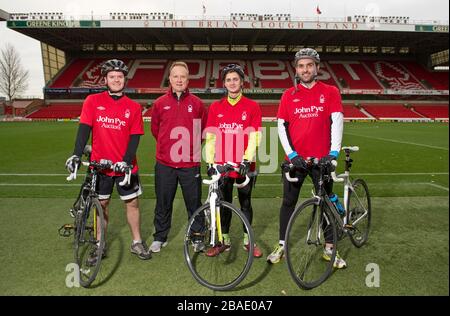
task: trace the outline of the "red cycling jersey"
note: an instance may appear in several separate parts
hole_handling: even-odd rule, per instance
[[[206,132],[216,134],[215,151],[215,163],[222,164],[228,162],[232,162],[238,164],[243,160],[243,157],[248,145],[249,134],[252,132],[257,132],[261,130],[262,122],[261,110],[257,102],[243,96],[233,107],[228,101],[227,96],[211,104],[208,115],[207,127]],[[238,177],[237,173],[232,172],[228,175],[231,177]],[[251,165],[251,171],[256,170],[254,161]]]
[[[294,87],[285,91],[282,96],[279,107],[277,117],[289,123],[288,130],[291,141],[292,149],[304,158],[311,157],[321,158],[329,154],[331,142],[331,113],[338,112],[343,112],[341,97],[339,91],[336,87],[325,84],[321,82],[317,82],[310,90],[299,84],[296,92]]]
[[[79,122],[88,125],[92,128],[92,147],[91,160],[96,160],[105,159],[110,160],[114,163],[122,161],[127,149],[130,135],[144,135],[143,122],[141,108],[139,104],[124,96],[115,101],[106,91],[101,93],[91,95],[87,97],[83,105]],[[132,173],[138,172],[138,166],[135,158],[132,163],[133,167]],[[112,170],[103,172],[109,176],[115,176],[116,174]]]

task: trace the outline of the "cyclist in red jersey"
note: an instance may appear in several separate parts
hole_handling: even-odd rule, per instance
[[[288,182],[283,173],[283,198],[279,220],[279,241],[274,250],[267,258],[268,263],[278,263],[284,254],[284,241],[286,229],[290,218],[295,208],[303,182],[309,174],[316,189],[318,188],[318,173],[316,169],[308,169],[305,160],[312,157],[321,159],[322,162],[337,159],[341,146],[343,131],[343,110],[340,92],[336,87],[325,84],[316,80],[320,66],[320,56],[314,49],[304,48],[296,53],[295,58],[296,79],[294,87],[286,90],[282,95],[277,115],[278,121],[278,130],[279,138],[286,155],[286,159],[296,166],[297,172],[295,176],[300,180],[295,183]],[[346,263],[337,252],[334,264],[336,268],[346,268]],[[324,260],[330,260],[330,243],[326,243],[323,256]],[[329,181],[325,186],[327,193],[332,196],[333,181]]]
[[[245,77],[243,69],[238,65],[230,64],[223,69],[221,73],[222,80],[227,91],[227,96],[213,103],[209,108],[207,125],[205,150],[206,154],[206,162],[210,165],[214,163],[221,164],[232,162],[239,166],[239,172],[230,172],[228,177],[223,179],[223,183],[220,187],[225,201],[232,203],[233,182],[242,183],[249,171],[255,172],[256,150],[261,137],[261,124],[262,120],[260,107],[256,102],[246,97],[241,93]],[[221,218],[223,237],[223,243],[207,250],[206,255],[212,257],[217,255],[231,247],[230,239],[228,235],[231,219],[231,212],[224,209],[221,213]],[[238,196],[242,211],[251,224],[253,216],[253,211],[251,203],[251,195],[255,177],[251,177],[249,184],[242,188],[238,188]],[[255,245],[253,253],[254,257],[262,257],[262,251]],[[244,249],[248,251],[248,236],[244,233]],[[216,170],[209,165],[208,175],[212,175]]]
[[[98,183],[99,199],[103,209],[106,227],[109,221],[109,204],[112,191],[115,183],[120,197],[125,203],[128,222],[133,240],[130,248],[131,252],[144,260],[151,258],[151,254],[141,237],[140,228],[140,216],[138,196],[142,194],[142,190],[139,178],[136,156],[140,136],[144,134],[141,106],[127,97],[124,93],[128,68],[122,60],[112,59],[105,62],[101,68],[101,74],[104,78],[107,89],[106,91],[88,96],[83,105],[73,155],[66,160],[66,167],[69,172],[73,172],[80,163],[82,153],[92,131],[92,148],[91,159],[98,162],[102,159],[110,160],[114,164],[112,169],[99,174]],[[119,186],[119,182],[124,179],[124,171],[132,166],[131,180],[129,185]],[[97,257],[94,250],[89,259],[93,265]],[[103,255],[106,256],[106,246]]]

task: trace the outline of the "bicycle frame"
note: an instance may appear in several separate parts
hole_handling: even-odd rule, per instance
[[[298,286],[304,289],[311,289],[320,285],[331,275],[333,267],[342,268],[347,265],[344,261],[342,265],[336,259],[338,242],[347,235],[355,247],[361,247],[367,240],[370,225],[371,211],[370,195],[368,191],[367,185],[363,179],[350,179],[350,172],[351,162],[350,153],[358,150],[358,147],[342,147],[346,154],[345,163],[345,170],[342,174],[336,175],[335,171],[337,164],[336,160],[326,161],[312,158],[307,160],[308,167],[318,168],[314,170],[307,169],[312,176],[316,171],[318,178],[313,178],[314,187],[318,190],[313,192],[313,197],[304,201],[301,205],[297,206],[288,223],[285,236],[285,251],[289,272]],[[338,211],[338,206],[331,201],[325,185],[331,178],[335,182],[341,182],[344,187],[344,213]],[[298,182],[300,178],[291,178],[289,173],[295,171],[295,165],[284,163],[282,167],[286,180],[292,182]],[[320,260],[321,258],[329,262],[325,265],[321,264],[314,268],[309,263],[313,260]],[[326,251],[326,257],[324,257],[322,246]],[[354,225],[360,221],[360,225]]]
[[[316,205],[319,207],[321,203],[326,203],[339,228],[341,228],[346,233],[353,228],[353,225],[357,223],[368,215],[368,211],[367,210],[350,225],[347,222],[347,216],[342,217],[338,212],[334,203],[331,202],[326,192],[322,192],[324,181],[331,177],[334,182],[343,182],[344,188],[343,196],[344,198],[344,208],[347,215],[348,213],[348,203],[350,191],[357,196],[357,194],[350,180],[350,168],[353,160],[350,157],[350,153],[358,151],[359,147],[355,146],[351,147],[343,147],[342,150],[346,153],[345,164],[345,168],[344,173],[337,175],[335,171],[332,171],[329,176],[325,175],[321,171],[319,182],[319,192],[314,193],[313,189],[313,196],[316,200]],[[288,171],[284,174],[289,182],[298,182],[298,178],[291,178]],[[314,165],[318,165],[318,160],[312,158],[308,161]],[[336,169],[337,163],[334,159],[332,164]],[[291,164],[289,168],[293,168]],[[329,218],[325,220],[329,222]],[[308,234],[308,241],[310,236]]]
[[[89,212],[89,207],[93,199],[98,199],[98,195],[95,189],[96,187],[98,170],[94,168],[95,169],[90,169],[86,172],[85,179],[81,187],[78,199],[76,201],[70,211],[71,215],[76,218],[76,221],[81,225],[77,231],[84,231],[86,222],[90,215]],[[94,239],[98,241],[97,214],[94,215],[93,221],[95,229],[94,234]],[[79,240],[82,242],[89,242],[89,240]],[[90,165],[86,162],[83,162],[84,165]],[[84,193],[87,191],[87,194]]]
[[[223,242],[223,237],[221,229],[221,222],[219,202],[221,198],[219,188],[219,181],[222,176],[221,172],[217,168],[224,167],[226,172],[232,171],[236,171],[240,170],[229,163],[222,166],[220,165],[212,165],[216,170],[216,174],[212,176],[211,180],[204,179],[203,182],[204,184],[209,185],[209,189],[208,196],[206,202],[210,205],[211,215],[211,238],[210,245],[213,246],[215,245],[215,232],[217,227],[218,241]],[[233,184],[235,187],[240,188],[245,186],[249,183],[250,179],[247,174],[244,182],[240,184]]]
[[[215,245],[215,236],[216,226],[218,229],[218,239],[222,242],[223,238],[221,230],[220,217],[220,208],[218,205],[217,201],[219,197],[219,189],[218,180],[210,184],[208,197],[207,202],[210,206],[211,214],[210,212],[211,220],[211,240],[210,245],[213,246]]]
[[[345,168],[344,173],[337,175],[336,176],[335,171],[331,172],[331,176],[334,182],[344,182],[344,190],[343,194],[344,200],[344,208],[347,215],[349,211],[348,209],[349,201],[349,192],[352,191],[352,193],[356,195],[358,203],[362,206],[359,198],[356,192],[350,179],[350,169],[353,160],[350,157],[350,153],[355,152],[359,150],[359,146],[355,146],[351,147],[342,147],[346,155],[345,162]],[[334,207],[330,207],[332,210],[339,224],[339,226],[343,228],[345,232],[347,231],[346,227],[347,223],[347,219],[346,215],[342,220],[337,211],[335,205],[329,201],[328,197],[328,202]],[[368,211],[363,207],[365,211],[359,218],[353,221],[352,225],[356,224],[363,219],[368,215]]]

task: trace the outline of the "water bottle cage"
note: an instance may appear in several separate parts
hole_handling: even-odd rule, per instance
[[[333,203],[336,208],[337,212],[341,215],[345,214],[345,210],[341,203],[336,195],[335,195],[331,197],[330,196],[330,201]]]

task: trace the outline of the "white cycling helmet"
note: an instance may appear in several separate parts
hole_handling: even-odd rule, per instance
[[[297,65],[298,60],[305,59],[310,59],[314,60],[318,65],[320,62],[320,57],[317,51],[311,48],[301,48],[295,55],[295,62]]]

